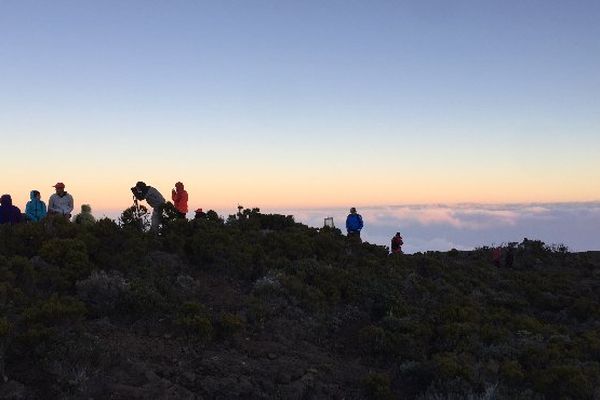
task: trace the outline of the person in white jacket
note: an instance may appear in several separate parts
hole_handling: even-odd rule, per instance
[[[63,182],[59,182],[53,186],[57,192],[55,194],[51,195],[48,204],[48,214],[56,214],[64,216],[67,218],[71,218],[71,214],[73,210],[74,206],[73,197],[68,193],[64,190],[65,186]]]

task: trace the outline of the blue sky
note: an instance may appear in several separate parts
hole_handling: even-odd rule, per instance
[[[0,159],[3,170],[16,171],[1,182],[17,201],[24,201],[32,187],[44,188],[63,180],[78,200],[103,208],[123,209],[129,202],[128,188],[140,178],[167,193],[177,180],[184,181],[195,204],[218,208],[234,207],[238,203],[261,207],[379,206],[388,204],[454,202],[519,202],[592,201],[600,199],[600,122],[600,3],[596,1],[301,1],[0,1],[0,130],[13,150]]]

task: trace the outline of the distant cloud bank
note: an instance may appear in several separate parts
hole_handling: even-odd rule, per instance
[[[395,232],[400,231],[404,238],[404,250],[408,253],[431,250],[446,251],[453,248],[465,250],[485,245],[493,245],[510,242],[521,242],[523,238],[538,239],[550,244],[565,244],[573,251],[600,250],[600,202],[582,203],[510,204],[407,205],[380,207],[365,207],[357,211],[362,214],[365,224],[362,237],[369,242],[387,245]],[[330,216],[334,218],[335,225],[345,231],[344,227],[347,210],[328,208],[316,209],[266,210],[262,211],[294,215],[297,221],[316,227],[323,225],[323,219]]]

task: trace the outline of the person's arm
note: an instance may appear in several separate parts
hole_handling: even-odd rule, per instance
[[[363,220],[361,215],[358,215],[359,225],[359,229],[360,231],[363,227]]]
[[[32,202],[30,201],[26,203],[25,214],[28,220],[34,220],[35,217],[32,208]]]
[[[54,203],[54,195],[51,195],[48,202],[48,213],[55,213],[56,211],[56,207]]]
[[[173,188],[172,191],[172,200],[173,202],[177,202],[178,195],[177,193]]]
[[[67,201],[68,211],[66,214],[67,215],[70,217],[74,208],[74,201],[72,195],[69,194],[68,197]]]

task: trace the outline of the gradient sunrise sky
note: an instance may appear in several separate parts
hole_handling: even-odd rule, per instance
[[[39,189],[46,201],[57,181],[64,182],[78,204],[90,202],[95,209],[123,209],[131,204],[130,188],[138,179],[158,188],[166,197],[176,181],[183,180],[190,194],[190,207],[233,208],[238,204],[261,207],[373,206],[391,204],[477,202],[485,203],[587,201],[600,200],[600,1],[321,1],[218,1],[0,0],[0,129],[2,140],[0,192],[12,194],[16,204],[23,208],[31,189]]]

